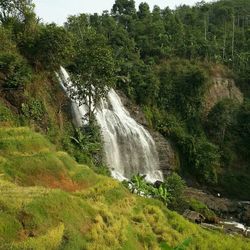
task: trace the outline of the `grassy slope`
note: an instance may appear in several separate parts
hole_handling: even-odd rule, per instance
[[[161,202],[154,200],[137,197],[129,193],[120,183],[107,177],[97,175],[86,166],[79,165],[64,152],[56,152],[55,148],[43,136],[23,127],[16,128],[0,127],[0,249],[47,249],[159,249],[160,241],[166,241],[173,247],[189,237],[193,238],[190,249],[250,249],[250,242],[239,237],[226,236],[218,232],[207,231],[187,221],[177,214],[166,209]]]

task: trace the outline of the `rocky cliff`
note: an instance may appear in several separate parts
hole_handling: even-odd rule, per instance
[[[206,92],[205,91],[204,108],[204,112],[206,116],[209,112],[216,104],[224,99],[231,99],[237,102],[242,103],[244,98],[242,93],[238,87],[236,85],[233,79],[227,78],[221,75],[217,74],[214,78],[213,76],[210,82],[209,86]]]

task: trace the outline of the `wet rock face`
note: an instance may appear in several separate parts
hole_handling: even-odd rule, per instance
[[[179,167],[179,161],[177,153],[170,141],[165,139],[160,133],[153,131],[151,131],[151,134],[155,142],[159,157],[159,160],[160,168],[165,176],[169,175],[173,172],[177,170]]]
[[[245,202],[241,203],[243,202],[240,203],[243,209],[241,210],[243,210],[242,213],[242,220],[248,225],[250,225],[250,202],[247,202],[243,203]]]
[[[177,151],[175,149],[170,141],[168,140],[158,132],[154,131],[153,130],[148,128],[149,127],[146,119],[143,112],[140,107],[131,102],[120,90],[119,92],[118,92],[124,106],[126,107],[130,114],[132,118],[145,127],[149,132],[153,138],[155,142],[159,158],[159,162],[160,168],[164,175],[164,176],[168,176],[169,175],[174,171],[176,171],[179,167],[179,160]]]
[[[185,190],[185,197],[189,198],[193,198],[205,204],[209,209],[213,210],[216,214],[218,216],[224,219],[229,219],[233,218],[238,221],[247,225],[250,226],[250,202],[246,202],[232,200],[225,198],[221,197],[217,197],[211,194],[206,193],[201,190],[189,187]]]
[[[210,82],[210,86],[205,94],[204,107],[204,112],[206,116],[212,108],[219,102],[223,100],[228,98],[238,102],[242,103],[244,98],[243,95],[240,90],[235,84],[234,80],[218,76],[213,78],[211,84]]]

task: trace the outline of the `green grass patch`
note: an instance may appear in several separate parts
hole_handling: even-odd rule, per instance
[[[0,156],[0,250],[33,249],[39,250],[104,249],[129,249],[133,250],[148,249],[160,250],[163,242],[171,247],[180,245],[187,239],[191,238],[190,249],[240,249],[250,249],[250,243],[247,239],[237,236],[228,236],[218,232],[204,230],[197,225],[191,223],[176,213],[169,211],[161,201],[143,198],[132,194],[120,183],[108,177],[99,175],[86,166],[77,164],[67,153],[55,151],[55,147],[48,142],[44,137],[27,128],[0,128],[0,141],[1,145]]]

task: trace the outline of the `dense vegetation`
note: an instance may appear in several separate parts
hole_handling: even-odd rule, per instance
[[[101,15],[82,15],[70,17],[65,25],[66,29],[78,36],[82,34],[79,27],[83,30],[92,30],[106,38],[106,44],[112,48],[114,57],[117,62],[117,87],[124,91],[126,95],[142,107],[150,125],[172,140],[178,148],[183,174],[190,177],[189,173],[202,183],[238,198],[249,199],[248,188],[250,184],[249,167],[249,157],[247,153],[249,149],[249,104],[249,71],[250,23],[248,14],[250,10],[249,1],[224,0],[213,3],[198,2],[194,7],[180,6],[174,11],[167,8],[162,10],[156,6],[151,11],[147,3],[141,3],[137,11],[134,1],[125,1],[117,0],[110,13],[106,11]],[[205,114],[205,97],[214,77],[234,79],[244,94],[245,100],[243,104],[231,99],[223,100],[210,110],[209,114]]]
[[[34,88],[32,84],[37,73],[42,71],[48,77],[54,79],[54,71],[58,69],[60,64],[65,65],[72,74],[75,86],[72,96],[82,100],[89,108],[88,119],[93,118],[93,113],[98,102],[114,84],[132,100],[142,107],[148,120],[148,124],[173,141],[179,152],[182,174],[198,180],[202,184],[243,199],[249,199],[247,190],[250,185],[249,164],[249,71],[250,23],[248,13],[250,9],[249,1],[224,0],[213,3],[198,2],[194,7],[180,6],[175,10],[161,9],[156,6],[151,11],[146,3],[141,3],[137,11],[134,1],[125,1],[117,0],[110,13],[106,11],[101,14],[70,16],[64,27],[59,27],[54,24],[43,25],[35,18],[33,1],[22,1],[20,5],[15,1],[1,1],[1,27],[0,31],[1,43],[0,52],[1,88],[15,90]],[[245,97],[243,104],[230,100],[223,100],[210,110],[209,114],[205,113],[205,97],[214,77],[233,78],[241,89]],[[21,112],[24,117],[29,117],[38,122],[46,109],[39,99],[31,97],[25,103],[21,102]],[[227,191],[232,185],[234,190]]]
[[[248,188],[250,184],[249,167],[249,135],[249,71],[250,23],[248,14],[250,10],[249,1],[224,0],[213,3],[198,2],[194,7],[180,6],[174,11],[167,8],[163,10],[156,6],[150,11],[149,6],[145,3],[140,4],[137,11],[134,1],[121,1],[117,0],[110,13],[106,11],[102,14],[71,16],[65,25],[67,30],[83,40],[89,41],[89,31],[101,37],[97,41],[104,41],[113,51],[113,56],[117,63],[117,88],[123,90],[127,96],[142,107],[148,120],[149,125],[158,130],[168,138],[172,139],[179,151],[182,173],[187,176],[190,172],[199,182],[238,198],[249,199]],[[223,100],[210,110],[209,114],[205,114],[205,98],[212,81],[217,77],[234,79],[244,94],[245,99],[243,104],[239,103],[234,100]],[[67,66],[74,72],[72,63]]]
[[[132,190],[145,192],[161,201],[134,196],[120,184],[110,178],[98,175],[87,167],[79,164],[85,164],[102,174],[109,175],[102,161],[100,135],[94,122],[84,129],[76,130],[71,121],[68,102],[59,85],[55,73],[62,64],[68,68],[78,92],[72,91],[72,97],[77,97],[90,107],[87,119],[92,120],[93,112],[101,97],[105,96],[110,87],[115,86],[122,91],[136,104],[140,105],[151,128],[157,130],[173,142],[179,154],[181,168],[179,174],[209,188],[214,189],[238,199],[249,199],[250,177],[249,147],[250,143],[250,57],[250,22],[249,18],[250,4],[249,0],[223,0],[212,3],[199,2],[194,7],[180,6],[174,10],[156,7],[151,11],[146,3],[142,3],[136,10],[134,0],[116,0],[111,12],[105,11],[101,14],[70,16],[63,27],[41,23],[34,13],[34,6],[31,0],[0,0],[0,193],[0,249],[109,249],[168,249],[166,242],[173,247],[191,237],[191,249],[248,249],[249,242],[237,237],[227,237],[219,232],[210,232],[192,224],[167,209],[164,202],[174,209],[180,200],[183,183],[176,174],[169,178],[158,189],[144,182],[138,175],[131,180]],[[206,114],[205,99],[214,78],[234,79],[244,95],[244,102],[230,98],[219,101]],[[214,217],[206,206],[193,200],[189,205],[193,210],[205,213],[210,217]],[[33,129],[45,135],[36,134]]]

